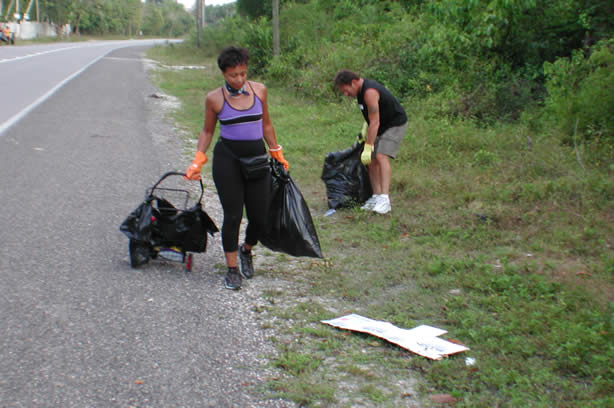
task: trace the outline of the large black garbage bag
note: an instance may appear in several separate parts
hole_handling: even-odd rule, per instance
[[[207,234],[213,235],[218,229],[214,222],[202,208],[201,204],[204,188],[201,181],[201,194],[195,205],[186,209],[178,209],[170,201],[155,194],[166,191],[185,191],[183,190],[163,188],[158,187],[163,180],[170,176],[179,176],[183,177],[183,173],[173,172],[167,172],[159,180],[148,192],[145,199],[123,222],[120,226],[120,230],[129,238],[132,245],[148,248],[159,246],[166,247],[178,247],[185,252],[205,252],[207,243]]]
[[[349,208],[364,203],[372,194],[372,190],[367,170],[361,162],[360,157],[364,143],[355,142],[350,148],[341,151],[328,153],[325,157],[321,179],[324,181],[327,191],[328,205],[330,209]]]
[[[281,163],[271,159],[272,181],[271,202],[268,215],[270,229],[259,236],[260,243],[274,251],[281,252],[294,256],[301,256],[323,258],[318,237],[312,219],[309,209],[300,191]]]
[[[218,229],[214,222],[202,209],[200,202],[186,210],[179,210],[166,200],[151,195],[131,213],[120,226],[120,230],[131,240],[138,241],[154,246],[176,246],[187,252],[205,252],[207,243],[207,234],[213,235]]]

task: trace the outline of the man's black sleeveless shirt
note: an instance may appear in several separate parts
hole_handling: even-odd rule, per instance
[[[373,88],[377,90],[380,96],[379,101],[380,127],[379,125],[378,135],[380,135],[390,128],[402,125],[407,122],[407,115],[400,103],[384,86],[373,80],[365,79],[362,87],[357,96],[357,101],[366,122],[369,123],[367,106],[364,101],[364,93],[369,88]]]

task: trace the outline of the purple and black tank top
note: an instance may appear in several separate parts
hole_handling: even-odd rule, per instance
[[[218,115],[218,119],[220,123],[220,135],[223,139],[235,141],[253,141],[263,139],[263,126],[262,122],[263,110],[262,102],[251,88],[254,95],[254,102],[250,108],[243,110],[239,110],[232,107],[227,101],[224,94],[224,103],[222,108]]]

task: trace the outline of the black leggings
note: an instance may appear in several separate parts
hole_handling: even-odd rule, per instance
[[[222,245],[225,253],[238,251],[238,245],[240,225],[245,207],[248,223],[245,236],[245,242],[252,247],[258,243],[259,231],[265,231],[270,195],[271,178],[270,173],[261,179],[246,181],[242,176],[239,162],[235,157],[244,157],[260,155],[266,152],[263,141],[231,141],[220,138],[214,148],[212,166],[213,178],[223,210],[224,215],[222,227]]]

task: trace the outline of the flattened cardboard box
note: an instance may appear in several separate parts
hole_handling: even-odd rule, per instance
[[[355,314],[350,314],[342,317],[329,320],[322,320],[321,322],[338,328],[343,329],[366,333],[379,337],[397,345],[414,353],[433,360],[439,360],[450,355],[469,350],[468,347],[445,340],[437,337],[448,332],[447,331],[427,325],[421,325],[411,329],[403,329],[393,325],[389,322],[374,320]]]

